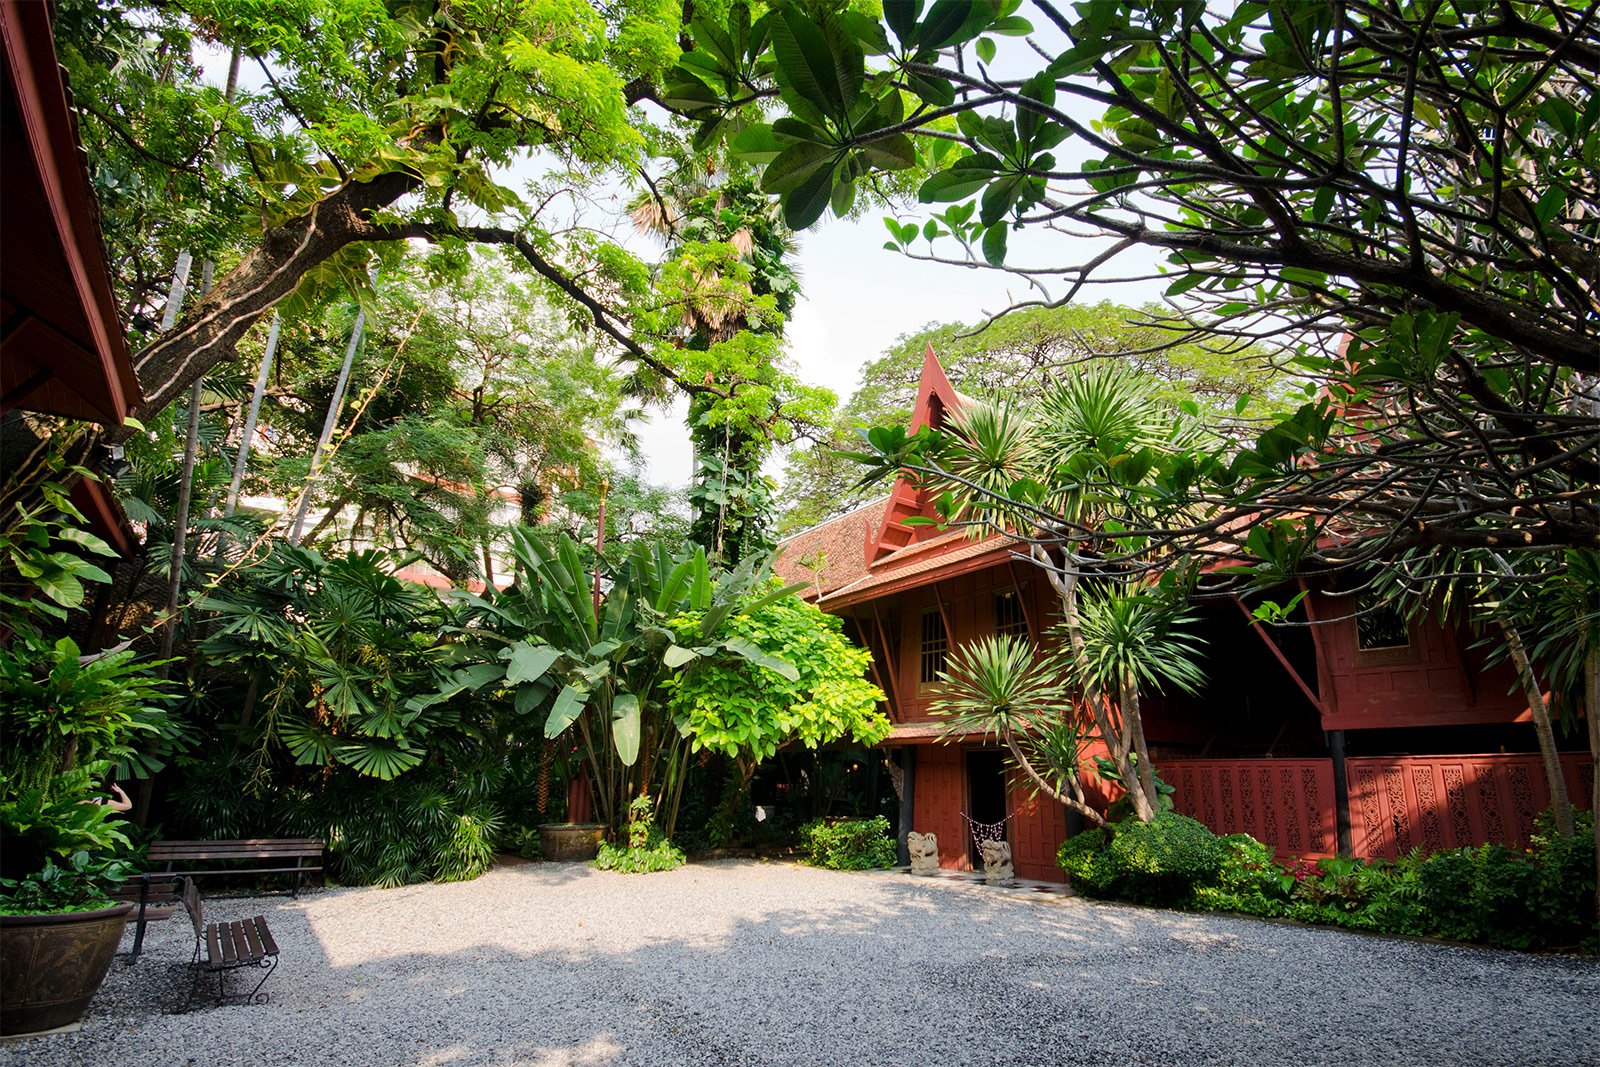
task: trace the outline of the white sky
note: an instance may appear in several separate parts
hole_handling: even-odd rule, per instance
[[[816,229],[800,235],[798,261],[802,295],[786,331],[790,354],[805,381],[833,389],[843,403],[860,382],[862,368],[887,350],[897,338],[934,322],[973,322],[1029,295],[1018,279],[991,271],[915,261],[882,246],[889,237],[878,212],[859,220],[839,220],[827,215]],[[680,410],[666,414],[656,413],[639,431],[650,481],[671,487],[687,485],[693,459]],[[1074,265],[1090,258],[1104,245],[1099,242],[1058,233],[1012,234],[1012,260]],[[1133,305],[1158,298],[1165,283],[1130,282],[1085,290],[1082,299],[1092,303],[1105,298]],[[1150,263],[1148,256],[1136,259],[1131,252],[1127,263]],[[1065,288],[1057,283],[1051,295],[1059,298]],[[912,247],[926,252],[926,241]],[[905,220],[927,218],[920,212]]]

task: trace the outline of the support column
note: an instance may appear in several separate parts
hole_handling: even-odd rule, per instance
[[[1326,737],[1333,764],[1336,833],[1338,855],[1347,857],[1352,854],[1353,848],[1348,785],[1346,769],[1345,733],[1342,729],[1327,731]]]
[[[908,834],[912,829],[912,821],[914,817],[914,788],[916,755],[916,746],[906,745],[899,749],[902,780],[899,821],[897,829],[897,863],[902,866],[909,866]]]

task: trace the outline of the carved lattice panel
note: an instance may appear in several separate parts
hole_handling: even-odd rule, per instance
[[[1517,848],[1526,847],[1537,815],[1549,805],[1549,793],[1539,756],[1532,754],[1494,754],[1462,756],[1353,758],[1347,761],[1354,852],[1359,856],[1394,858],[1416,846],[1429,850],[1495,842]],[[1563,755],[1563,771],[1574,806],[1587,808],[1589,795],[1583,786],[1592,780],[1592,766],[1586,754]]]
[[[1161,765],[1162,774],[1176,789],[1173,797],[1176,810],[1197,819],[1219,834],[1247,833],[1287,855],[1326,856],[1336,851],[1332,760],[1256,759],[1252,760],[1171,760]]]

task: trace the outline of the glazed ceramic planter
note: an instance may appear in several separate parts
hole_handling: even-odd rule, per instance
[[[545,859],[564,862],[588,861],[595,858],[603,839],[604,826],[597,823],[568,823],[564,824],[541,824],[538,829]]]
[[[0,1034],[11,1035],[53,1029],[78,1021],[105,977],[121,939],[132,904],[122,903],[96,911],[30,915],[0,915]]]

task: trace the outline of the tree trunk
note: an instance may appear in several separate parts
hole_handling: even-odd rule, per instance
[[[1540,750],[1550,796],[1551,809],[1559,832],[1567,836],[1575,833],[1572,808],[1561,766],[1548,707],[1540,688],[1519,632],[1510,621],[1497,620],[1528,702]]]
[[[308,212],[267,230],[258,244],[246,253],[236,266],[196,303],[173,330],[162,334],[134,355],[134,365],[146,402],[137,414],[143,420],[160,411],[216,364],[233,357],[237,344],[260,317],[295,289],[303,275],[346,246],[370,238],[369,219],[417,187],[419,180],[408,174],[393,172],[346,185],[312,206]]]
[[[1009,732],[1004,735],[1005,742],[1017,764],[1040,789],[1066,807],[1090,818],[1096,825],[1103,826],[1105,822],[1104,817],[1081,798],[1063,794],[1056,789],[1040,775],[1015,741]]]
[[[1141,821],[1150,821],[1160,810],[1159,793],[1154,782],[1154,770],[1143,729],[1138,689],[1135,680],[1130,676],[1124,680],[1122,687],[1122,709],[1125,726],[1135,746],[1138,759],[1137,776],[1137,786],[1143,797],[1144,802],[1142,806],[1147,814],[1140,814]],[[1135,808],[1137,813],[1142,805],[1135,799]]]

